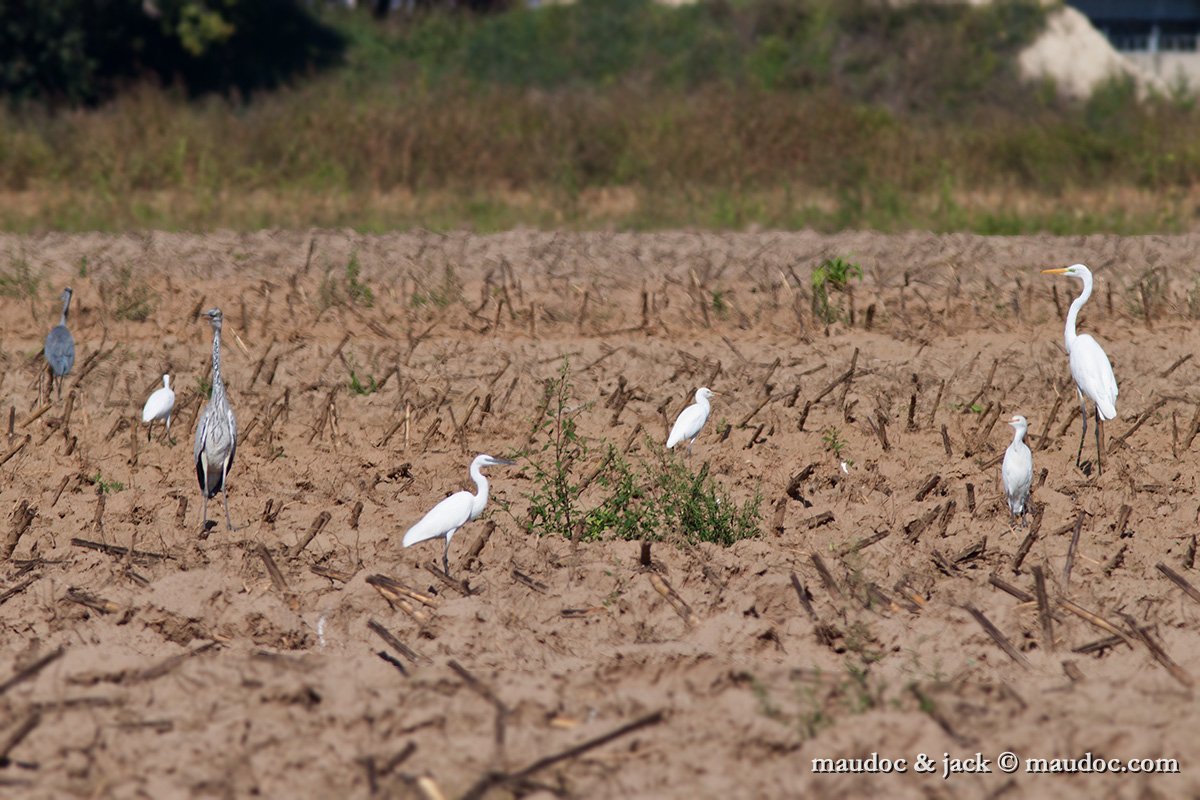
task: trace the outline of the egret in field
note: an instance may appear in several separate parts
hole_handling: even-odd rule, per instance
[[[1014,439],[1005,452],[1002,467],[1002,480],[1013,521],[1019,516],[1024,517],[1027,507],[1033,475],[1032,452],[1024,440],[1028,427],[1028,422],[1024,416],[1017,415],[1012,417],[1008,424],[1014,428]]]
[[[73,367],[75,359],[75,345],[73,337],[67,326],[67,319],[73,292],[70,287],[66,287],[61,296],[63,307],[59,324],[52,328],[47,336],[44,347],[44,355],[51,371],[51,389],[57,379],[57,395],[61,400],[62,383]]]
[[[1093,287],[1092,272],[1084,264],[1076,264],[1069,267],[1042,270],[1043,274],[1065,275],[1081,280],[1083,287],[1081,294],[1073,301],[1066,318],[1064,340],[1069,359],[1070,370],[1076,385],[1081,405],[1083,426],[1076,464],[1082,470],[1081,460],[1087,425],[1087,408],[1085,397],[1091,400],[1095,409],[1097,453],[1097,472],[1102,474],[1101,451],[1101,421],[1114,419],[1117,415],[1116,404],[1118,388],[1110,361],[1100,344],[1089,334],[1076,334],[1076,320],[1081,309],[1091,295]]]
[[[514,465],[514,461],[498,458],[485,454],[480,454],[473,460],[469,472],[477,487],[477,492],[473,494],[465,490],[454,493],[441,501],[405,533],[402,543],[404,547],[435,538],[444,538],[443,564],[445,572],[449,576],[448,551],[451,538],[463,524],[478,518],[484,510],[489,496],[489,483],[481,471],[484,467]]]
[[[695,402],[684,409],[677,418],[672,428],[666,444],[667,449],[671,449],[684,440],[688,440],[688,453],[690,457],[692,445],[701,431],[711,412],[710,400],[716,393],[705,387],[701,387],[696,392],[694,398]]]
[[[169,438],[169,431],[172,413],[175,401],[175,394],[170,385],[170,375],[163,374],[163,386],[152,393],[145,404],[142,413],[142,423],[148,423],[148,441],[150,441],[153,424],[155,420],[165,420],[166,434]]]
[[[213,329],[212,362],[212,381],[210,397],[199,418],[194,443],[194,460],[197,476],[202,494],[202,530],[207,528],[207,502],[219,492],[223,495],[228,530],[234,530],[228,509],[227,477],[233,462],[237,444],[237,430],[235,417],[227,397],[221,374],[220,357],[222,314],[220,308],[213,308],[203,314],[210,320]]]

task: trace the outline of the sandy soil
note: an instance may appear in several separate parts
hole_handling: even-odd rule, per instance
[[[1195,583],[1197,375],[1195,237],[1120,239],[848,234],[458,235],[253,234],[0,237],[0,389],[10,422],[0,442],[0,543],[19,533],[12,558],[0,563],[0,794],[29,797],[463,796],[492,774],[491,796],[585,797],[1000,796],[1175,797],[1200,793],[1192,682],[1200,649],[1200,607],[1155,566],[1161,562]],[[739,501],[762,492],[762,536],[727,549],[657,542],[645,570],[638,542],[579,543],[535,537],[522,527],[532,467],[493,469],[493,508],[454,540],[450,565],[467,589],[432,574],[440,544],[401,548],[401,533],[444,493],[464,487],[472,455],[520,453],[562,355],[569,355],[582,434],[648,455],[642,431],[657,441],[698,384],[724,392],[694,453]],[[1078,415],[1062,348],[1061,318],[1076,286],[1035,270],[1085,260],[1100,278],[1081,323],[1107,347],[1122,388],[1102,476],[1074,468]],[[229,495],[237,530],[201,533],[190,445],[211,336],[194,311],[217,303],[226,311],[225,375],[242,432]],[[1178,758],[1177,775],[941,775],[942,756],[995,758],[1004,750],[1026,757]],[[1035,536],[1018,569],[1013,562],[1030,529],[1012,529],[997,481],[1011,413],[1029,416],[1037,472]],[[38,353],[64,283],[76,288],[71,324],[81,353],[63,400],[40,410]],[[835,325],[814,322],[807,276],[823,256],[851,255],[866,271]],[[812,759],[871,755],[896,759],[930,755],[934,774],[812,775]],[[171,442],[148,442],[135,416],[165,370],[175,375],[180,399]],[[649,716],[644,726],[548,766],[537,761]],[[351,304],[345,268],[353,252],[374,305]],[[1043,567],[1051,633],[1047,638],[1035,595],[1034,567]],[[378,591],[369,579],[386,575],[427,600]],[[384,383],[369,396],[349,390],[349,369]],[[965,607],[977,609],[1015,649],[1010,657]],[[669,585],[692,611],[688,620],[657,590]],[[607,404],[623,378],[630,397],[618,414]],[[1064,574],[1078,514],[1083,514],[1069,580]],[[1023,600],[989,583],[993,574],[1025,594]],[[791,575],[811,595],[812,616],[803,608]],[[16,278],[41,278],[31,297]],[[466,553],[489,530],[477,561]]]

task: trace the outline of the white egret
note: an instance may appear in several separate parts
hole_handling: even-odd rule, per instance
[[[175,393],[170,387],[170,375],[163,374],[163,386],[152,393],[145,404],[142,413],[142,423],[148,423],[148,441],[150,441],[153,422],[157,420],[165,420],[166,434],[169,438],[169,431],[172,413],[175,401]]]
[[[716,393],[705,387],[700,387],[696,392],[694,398],[695,402],[687,407],[680,413],[673,426],[666,443],[667,449],[671,449],[684,440],[688,440],[688,452],[690,456],[692,445],[706,422],[711,410],[710,400]]]
[[[1025,416],[1017,415],[1012,417],[1008,424],[1014,428],[1014,439],[1005,452],[1002,467],[1002,480],[1011,514],[1014,522],[1018,516],[1024,516],[1028,502],[1033,475],[1032,452],[1023,440],[1029,427]]]
[[[489,495],[488,479],[481,472],[482,468],[491,466],[514,465],[514,461],[494,457],[490,455],[482,454],[476,457],[470,466],[470,475],[478,488],[475,494],[465,490],[451,495],[440,502],[406,532],[403,538],[403,546],[407,547],[420,542],[437,538],[444,538],[443,564],[446,574],[449,575],[448,550],[451,538],[461,526],[481,515],[487,503]]]
[[[1081,405],[1083,426],[1076,464],[1082,469],[1081,459],[1087,426],[1087,408],[1085,397],[1091,400],[1095,408],[1097,455],[1097,472],[1102,474],[1101,451],[1101,421],[1114,419],[1117,415],[1116,404],[1118,388],[1110,361],[1100,344],[1089,334],[1076,334],[1076,322],[1079,312],[1092,293],[1093,280],[1091,271],[1083,264],[1076,264],[1069,267],[1042,270],[1043,274],[1065,275],[1081,280],[1083,285],[1082,293],[1072,302],[1066,318],[1064,339],[1069,358],[1070,371],[1076,384]]]

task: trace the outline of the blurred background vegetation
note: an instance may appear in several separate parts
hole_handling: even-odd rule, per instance
[[[895,9],[875,0],[707,0],[674,9],[645,0],[588,0],[533,9],[502,2],[409,2],[388,14],[386,1],[356,9],[286,0],[0,0],[0,227],[10,230],[306,226],[507,228],[516,225],[643,228],[679,226],[971,230],[989,233],[1181,230],[1196,220],[1200,114],[1190,93],[1139,99],[1132,85],[1116,80],[1082,103],[1061,99],[1053,86],[1019,81],[1014,57],[1044,26],[1046,12],[1035,0],[1006,0],[987,6],[917,4]]]

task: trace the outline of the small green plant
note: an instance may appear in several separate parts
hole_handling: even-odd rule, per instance
[[[579,408],[572,408],[569,364],[565,361],[558,375],[546,383],[543,418],[535,423],[533,452],[528,455],[532,468],[533,490],[526,495],[529,503],[529,527],[538,534],[590,540],[613,538],[628,540],[672,540],[690,543],[709,542],[728,546],[739,540],[759,535],[760,493],[742,504],[731,499],[710,475],[706,464],[697,473],[653,447],[657,460],[632,463],[617,449],[607,442],[597,465],[582,469],[596,448],[578,430],[575,418]]]
[[[207,399],[211,398],[212,384],[211,378],[205,376],[201,376],[196,379],[198,392]]]
[[[824,260],[813,270],[811,278],[813,297],[813,314],[827,324],[835,322],[842,317],[841,307],[831,303],[831,292],[841,293],[845,291],[852,276],[862,280],[863,271],[860,265],[835,256]]]
[[[0,296],[15,298],[32,298],[36,295],[41,283],[41,275],[32,268],[27,258],[23,255],[10,256],[9,265],[7,269],[0,271]]]
[[[711,302],[712,310],[720,317],[725,317],[729,311],[729,304],[725,297],[725,292],[718,290],[714,290],[711,294]]]
[[[335,306],[348,305],[371,307],[374,301],[373,291],[368,284],[363,281],[361,275],[361,266],[356,252],[352,252],[341,277],[335,276],[331,270],[327,271],[318,291],[318,303],[322,310]]]
[[[103,494],[110,494],[123,491],[125,487],[123,483],[118,481],[107,481],[103,479],[99,469],[95,474],[89,478],[90,482],[97,487],[98,491]]]
[[[837,459],[841,460],[846,443],[841,437],[840,432],[837,428],[828,428],[822,435],[822,440],[825,444],[826,450],[834,454]]]
[[[656,489],[653,501],[658,504],[667,528],[677,530],[688,543],[708,542],[728,546],[738,541],[759,535],[761,494],[757,493],[743,504],[736,503],[719,487],[711,476],[707,462],[696,474],[678,460],[668,458],[660,451],[656,473],[652,476]]]
[[[431,287],[422,286],[414,291],[410,298],[410,304],[415,308],[431,305],[437,308],[445,308],[462,298],[462,285],[455,271],[451,266],[447,265],[444,269],[439,283]]]
[[[373,394],[378,388],[376,380],[373,375],[368,375],[365,383],[361,381],[355,370],[351,368],[350,373],[349,389],[355,394],[362,396]]]
[[[113,317],[119,320],[142,322],[148,319],[153,312],[157,296],[145,283],[135,283],[132,267],[125,266],[115,270],[115,281],[101,283],[99,288],[102,298],[107,302],[111,302]]]
[[[569,407],[571,389],[569,360],[564,358],[558,376],[545,382],[544,417],[535,421],[534,437],[541,443],[530,459],[533,469],[534,490],[528,495],[530,527],[540,535],[557,535],[569,538],[574,535],[576,522],[582,520],[578,500],[585,488],[574,467],[584,460],[588,452],[587,442],[578,433],[574,413]]]

